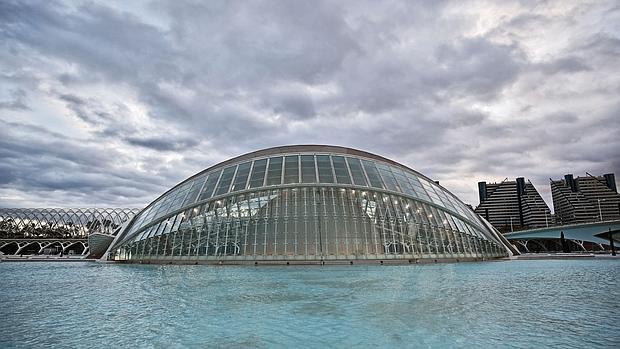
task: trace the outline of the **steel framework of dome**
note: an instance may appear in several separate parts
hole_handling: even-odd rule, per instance
[[[111,259],[129,262],[152,263],[254,263],[353,263],[359,261],[401,261],[474,260],[503,257],[511,253],[499,233],[455,196],[427,177],[399,163],[367,152],[343,147],[319,145],[300,145],[271,148],[248,153],[217,164],[191,177],[172,188],[142,210],[115,240],[108,251]]]

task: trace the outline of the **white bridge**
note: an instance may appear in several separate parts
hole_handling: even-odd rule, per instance
[[[611,248],[610,238],[614,240],[615,247],[620,246],[620,220],[613,220],[590,223],[587,223],[557,226],[513,232],[504,234],[504,237],[517,246],[521,251],[528,252],[533,249],[547,251],[557,249],[561,249],[560,241],[562,234],[565,240],[569,242],[571,250],[582,251],[604,251]]]

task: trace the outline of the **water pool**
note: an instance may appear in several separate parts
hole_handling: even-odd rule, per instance
[[[152,347],[157,348],[250,347],[269,348],[314,347],[517,348],[547,347],[564,348],[620,348],[620,307],[618,293],[620,282],[620,260],[524,260],[493,262],[393,266],[366,265],[344,266],[245,266],[241,267],[128,265],[87,263],[22,262],[0,263],[1,280],[0,287],[0,348],[81,348]]]

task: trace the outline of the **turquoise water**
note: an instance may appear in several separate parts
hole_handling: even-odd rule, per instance
[[[91,263],[0,263],[0,348],[118,348],[152,347],[157,348],[320,347],[511,348],[553,347],[558,348],[620,348],[620,308],[619,304],[620,260],[544,260],[397,266],[280,266],[276,267],[112,265]]]

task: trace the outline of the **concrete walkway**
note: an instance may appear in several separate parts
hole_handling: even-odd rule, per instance
[[[620,260],[620,255],[613,256],[610,254],[579,253],[578,253],[528,253],[515,256],[509,258],[511,259],[536,260],[547,259],[582,259],[586,258],[607,259],[616,259]]]
[[[62,256],[62,257],[55,255],[26,255],[22,256],[8,255],[0,255],[0,262],[52,262],[75,262],[94,261],[91,259],[86,259],[86,256]]]

